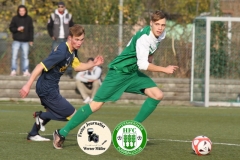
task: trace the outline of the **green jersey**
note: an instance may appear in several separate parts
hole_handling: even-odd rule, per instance
[[[137,71],[138,69],[143,70],[147,70],[149,64],[148,60],[148,56],[154,53],[158,47],[161,40],[165,39],[166,32],[164,31],[157,39],[154,35],[151,30],[151,26],[146,26],[135,34],[129,42],[125,48],[120,55],[115,58],[108,66],[110,69],[114,69],[119,72],[124,73],[132,73]]]

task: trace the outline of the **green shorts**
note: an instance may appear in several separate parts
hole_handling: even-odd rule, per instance
[[[121,96],[124,92],[130,93],[141,94],[145,95],[144,93],[144,89],[148,88],[155,87],[157,86],[155,82],[149,77],[143,73],[139,71],[129,74],[123,74],[116,71],[117,70],[110,69],[107,74],[102,84],[98,90],[93,100],[97,102],[117,101]]]

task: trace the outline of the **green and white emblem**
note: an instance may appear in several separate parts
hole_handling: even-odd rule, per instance
[[[112,139],[114,147],[121,153],[125,155],[129,155],[129,156],[138,154],[139,153],[143,150],[146,145],[147,141],[147,133],[145,129],[141,123],[131,120],[126,120],[128,121],[124,121],[117,125],[113,132],[113,136]]]

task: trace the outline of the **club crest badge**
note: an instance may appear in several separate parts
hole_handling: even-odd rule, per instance
[[[141,123],[131,120],[126,120],[128,121],[124,121],[117,125],[113,132],[112,140],[113,142],[114,147],[121,153],[125,155],[129,155],[129,156],[138,154],[139,153],[145,148],[147,141],[147,133],[145,129]]]

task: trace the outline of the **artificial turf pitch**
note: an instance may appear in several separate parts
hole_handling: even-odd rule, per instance
[[[35,111],[43,110],[43,108],[39,103],[27,102],[0,102],[0,159],[19,160],[31,160],[29,159],[40,160],[73,160],[77,159],[88,160],[126,160],[196,160],[202,159],[207,160],[240,160],[240,108],[222,107],[209,107],[209,108],[189,106],[165,106],[159,105],[147,120],[142,123],[147,130],[147,134],[150,139],[143,151],[136,155],[132,156],[126,156],[119,153],[112,144],[107,151],[100,155],[95,156],[89,155],[82,151],[78,145],[76,135],[81,125],[71,131],[65,142],[63,150],[57,150],[53,148],[52,141],[48,142],[32,142],[26,140],[27,132],[29,132],[34,122],[31,114]],[[121,122],[125,120],[132,120],[141,106],[133,104],[124,104],[106,103],[99,111],[91,115],[86,121],[95,120],[101,121],[107,125],[111,131]],[[204,156],[198,156],[193,153],[191,146],[192,139],[199,135],[204,135],[210,138],[213,143],[211,154]],[[46,131],[39,134],[52,140],[52,134],[54,130],[64,126],[67,122],[51,121],[46,126]],[[75,104],[76,109],[80,107],[80,105]]]

